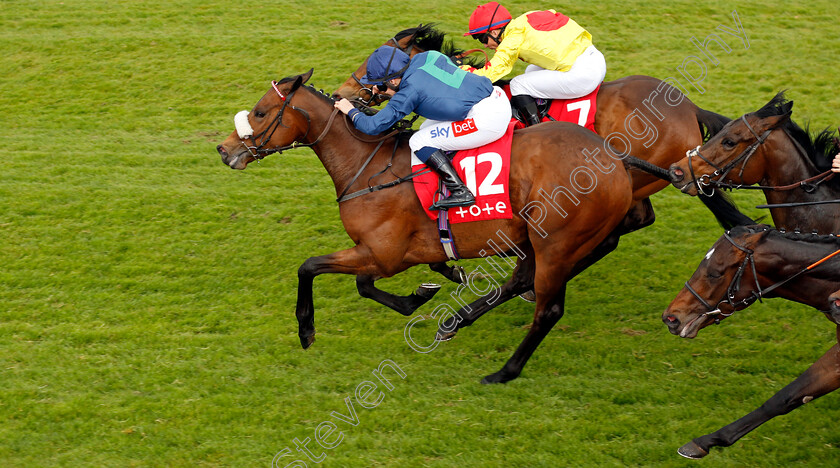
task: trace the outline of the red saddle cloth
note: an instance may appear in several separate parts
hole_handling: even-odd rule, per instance
[[[577,124],[595,132],[594,124],[597,105],[596,98],[600,88],[600,83],[597,88],[587,95],[581,97],[570,99],[556,99],[552,100],[546,116],[542,118],[543,122],[553,119],[559,121],[564,121]],[[511,96],[509,86],[504,86],[503,89],[510,99]],[[524,128],[525,124],[518,121],[516,128]]]
[[[452,164],[458,174],[477,199],[474,205],[449,209],[449,220],[452,224],[473,221],[500,219],[512,219],[512,213],[509,192],[510,150],[516,120],[512,120],[504,136],[494,142],[474,149],[458,151],[452,159]],[[432,220],[438,220],[438,211],[429,211],[428,207],[432,205],[439,183],[439,176],[431,171],[413,179],[413,185],[423,208]],[[426,164],[412,165],[412,171],[426,169]]]

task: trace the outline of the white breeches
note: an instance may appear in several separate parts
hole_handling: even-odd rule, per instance
[[[475,104],[464,120],[458,122],[429,120],[425,121],[409,140],[412,156],[415,151],[427,146],[447,151],[470,149],[490,143],[500,138],[505,134],[511,119],[511,108],[510,103],[505,94],[500,88],[494,87],[491,95]]]
[[[606,72],[606,65],[604,55],[593,46],[588,47],[576,60],[573,66],[567,72],[547,70],[535,65],[529,65],[524,74],[517,76],[511,80],[510,85],[511,94],[515,96],[525,94],[536,98],[551,99],[569,99],[583,96],[593,91],[604,79]]]

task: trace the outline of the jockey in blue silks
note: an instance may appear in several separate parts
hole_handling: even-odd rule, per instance
[[[399,49],[389,46],[381,46],[368,58],[367,73],[360,81],[367,85],[375,85],[374,92],[391,96],[387,105],[375,115],[369,116],[359,111],[346,98],[336,102],[335,107],[348,115],[357,129],[371,135],[382,133],[407,115],[413,112],[427,119],[410,138],[409,145],[417,158],[438,174],[451,195],[433,204],[429,209],[436,210],[475,204],[474,196],[457,175],[449,159],[443,152],[474,148],[497,140],[505,134],[511,118],[510,103],[502,90],[493,86],[489,79],[461,70],[447,56],[435,51],[421,53],[411,58]]]

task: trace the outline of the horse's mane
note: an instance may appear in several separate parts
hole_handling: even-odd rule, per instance
[[[765,224],[745,226],[736,226],[728,231],[729,235],[734,238],[742,235],[761,234],[761,238],[779,238],[794,241],[823,244],[828,244],[840,246],[840,236],[834,234],[822,235],[814,233],[804,233],[797,230],[792,232],[781,229],[777,229]]]
[[[789,118],[783,127],[788,133],[805,151],[809,159],[820,172],[830,169],[833,158],[840,150],[836,137],[836,132],[826,128],[812,137],[807,122],[804,129]],[[773,99],[755,113],[756,117],[763,118],[782,115],[791,111],[793,103],[784,96],[785,91],[780,91]],[[834,186],[840,189],[840,183],[832,180]]]
[[[437,29],[435,23],[421,24],[417,27],[403,30],[397,33],[393,38],[398,41],[408,36],[414,35],[413,39],[409,44],[413,45],[425,51],[433,50],[438,51],[447,56],[455,60],[455,57],[466,51],[456,47],[451,39],[446,39],[445,33]],[[483,68],[484,64],[484,59],[476,57],[467,56],[460,59],[461,63],[477,68]]]

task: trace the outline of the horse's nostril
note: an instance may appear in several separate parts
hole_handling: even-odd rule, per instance
[[[217,151],[218,151],[220,155],[225,156],[227,155],[227,153],[225,149],[222,145],[218,145],[217,147]]]
[[[670,315],[665,317],[668,322],[674,323],[673,322],[677,321],[676,317]]]
[[[676,167],[672,167],[670,171],[670,175],[673,182],[679,182],[683,180],[685,175],[684,171],[681,169]]]

